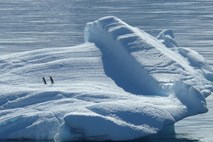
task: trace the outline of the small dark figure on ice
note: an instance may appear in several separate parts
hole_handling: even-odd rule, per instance
[[[47,82],[45,78],[46,77],[42,77],[43,83],[46,84],[47,84]],[[54,84],[54,81],[51,75],[50,78],[51,84]]]
[[[52,77],[50,76],[51,85],[52,84],[54,84],[54,81]]]
[[[47,84],[46,79],[43,77],[42,77],[44,84]]]

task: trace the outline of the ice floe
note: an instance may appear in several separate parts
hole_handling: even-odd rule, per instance
[[[173,32],[169,30],[162,31],[157,38],[156,38],[141,30],[131,26],[116,17],[111,16],[101,18],[93,22],[87,23],[85,30],[85,43],[74,47],[66,47],[42,49],[19,53],[7,54],[0,57],[0,139],[32,139],[41,140],[54,139],[55,141],[78,140],[129,140],[138,138],[157,133],[165,128],[186,117],[197,114],[207,112],[207,108],[205,98],[211,94],[213,90],[212,85],[212,70],[202,56],[196,52],[190,49],[179,47],[175,41]],[[54,84],[51,84],[50,75],[54,80]],[[43,84],[42,77],[46,80],[47,84]]]

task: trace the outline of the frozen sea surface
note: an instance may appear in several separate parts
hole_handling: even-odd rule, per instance
[[[117,0],[102,0],[104,1],[92,0],[89,1],[85,0],[59,0],[61,1],[48,0],[44,1],[40,0],[36,1],[30,0],[0,0],[0,54],[37,49],[39,48],[60,47],[75,45],[79,44],[83,42],[83,30],[87,21],[92,21],[104,16],[113,15],[118,17],[130,24],[140,28],[156,36],[162,29],[173,29],[178,44],[182,47],[187,47],[195,50],[204,56],[211,65],[213,65],[213,37],[212,39],[213,29],[212,21],[213,19],[213,1],[194,1],[190,0],[186,2],[181,0],[173,2],[164,0],[157,1],[147,0],[142,1],[138,0],[125,1],[125,2]],[[163,137],[161,141],[202,141],[206,142],[213,141],[211,134],[213,130],[213,95],[207,98],[207,104],[209,109],[208,113],[192,117],[179,122],[175,125],[176,135],[172,137]]]

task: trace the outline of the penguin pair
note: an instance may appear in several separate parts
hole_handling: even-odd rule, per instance
[[[54,81],[52,77],[50,76],[51,85],[52,84],[54,84]],[[47,82],[45,78],[43,77],[42,77],[44,84],[47,84]]]

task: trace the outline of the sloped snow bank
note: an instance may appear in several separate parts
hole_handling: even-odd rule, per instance
[[[0,139],[32,139],[41,140],[54,139],[55,141],[82,140],[130,140],[157,133],[168,126],[188,116],[206,112],[207,110],[205,98],[213,92],[211,78],[212,70],[201,56],[188,49],[177,47],[172,31],[165,31],[160,34],[159,39],[157,39],[140,30],[129,25],[115,17],[105,17],[87,24],[85,30],[85,37],[86,43],[74,47],[52,48],[5,55],[0,57]],[[43,84],[42,77],[46,77],[47,85]],[[53,77],[55,84],[51,84],[49,76]]]

